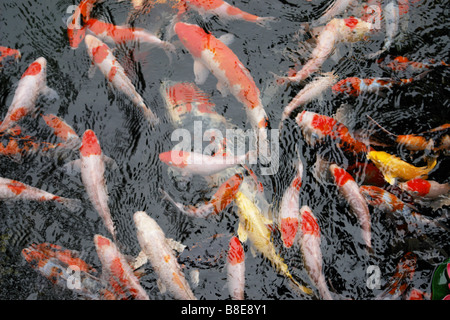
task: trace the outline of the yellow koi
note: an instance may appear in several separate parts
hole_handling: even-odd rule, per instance
[[[276,270],[285,276],[290,280],[305,294],[312,295],[313,291],[297,282],[289,271],[288,266],[278,254],[273,243],[270,238],[271,236],[271,231],[268,226],[272,223],[262,215],[259,210],[253,202],[240,191],[236,195],[235,202],[238,208],[237,212],[240,220],[238,230],[238,236],[241,242],[245,242],[249,238],[256,250],[264,255],[263,256],[270,260]]]
[[[385,179],[389,184],[394,185],[396,180],[406,181],[411,180],[415,178],[422,178],[426,179],[430,171],[436,166],[437,162],[437,158],[430,159],[426,167],[416,167],[410,164],[395,156],[383,151],[371,151],[367,153],[367,158],[371,160],[381,171]]]

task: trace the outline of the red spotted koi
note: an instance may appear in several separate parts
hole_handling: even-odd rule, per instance
[[[142,211],[138,211],[133,215],[134,222],[137,229],[137,236],[141,249],[147,257],[149,262],[157,274],[159,279],[166,289],[175,299],[186,300],[196,300],[196,299],[179,265],[171,247],[169,246],[166,238],[164,232],[155,220],[146,213]]]
[[[429,200],[448,195],[450,191],[450,183],[438,183],[437,181],[421,179],[422,178],[416,178],[411,180],[404,182],[398,184],[401,189],[409,193],[413,198],[418,199],[422,199]]]
[[[109,282],[114,289],[115,292],[128,294],[132,298],[138,300],[149,300],[149,296],[139,282],[131,267],[128,263],[126,259],[111,240],[98,234],[94,236],[94,241],[97,253],[102,265],[103,276],[110,281]]]
[[[16,123],[28,115],[34,112],[37,99],[41,94],[57,97],[57,93],[52,89],[47,86],[46,74],[47,68],[47,60],[41,56],[28,66],[27,70],[23,73],[21,78],[15,91],[13,99],[5,117],[0,126],[0,132],[4,132],[16,125]]]
[[[159,122],[157,117],[152,110],[147,107],[142,97],[136,90],[131,81],[126,74],[124,69],[112,53],[107,45],[92,35],[86,35],[85,40],[88,53],[94,65],[97,66],[109,82],[118,90],[125,94],[134,104],[137,107],[143,112],[145,118],[153,125]]]
[[[76,145],[81,143],[81,139],[74,129],[61,118],[53,114],[45,114],[47,115],[42,115],[42,117],[48,126],[53,129],[53,134],[61,140],[70,145]]]
[[[361,227],[361,234],[368,250],[372,252],[371,237],[371,218],[369,209],[365,199],[361,193],[358,185],[353,178],[348,172],[333,163],[329,168],[334,178],[337,187],[339,191],[347,201],[350,207],[352,212],[357,218]]]
[[[302,206],[300,209],[299,220],[300,218],[299,229],[299,235],[298,239],[306,269],[310,278],[317,288],[322,299],[325,300],[334,300],[328,288],[323,270],[323,263],[322,254],[320,246],[321,242],[320,228],[316,217],[308,206]]]
[[[72,19],[68,24],[67,35],[69,40],[69,44],[72,49],[77,49],[82,41],[83,41],[86,34],[86,29],[85,24],[89,21],[91,12],[95,4],[99,0],[82,0],[75,10],[75,11],[71,17]]]
[[[81,206],[81,201],[78,199],[72,199],[61,197],[40,189],[31,186],[18,181],[6,178],[0,178],[0,200],[23,200],[27,201],[50,202],[54,201],[61,204],[68,208],[71,211],[75,212],[79,210]]]
[[[9,60],[7,59],[11,59],[14,61],[16,61],[20,59],[21,58],[21,54],[19,50],[6,47],[2,46],[0,46],[0,68],[1,68],[5,65],[3,64]]]
[[[228,205],[232,203],[236,194],[239,190],[239,188],[243,180],[243,174],[236,174],[232,176],[221,185],[214,194],[209,201],[195,206],[191,205],[185,205],[181,203],[175,202],[171,196],[167,194],[168,193],[163,190],[160,191],[164,194],[164,198],[168,200],[182,212],[188,216],[198,218],[206,218],[212,215],[216,215],[223,211]]]
[[[400,71],[405,72],[403,71],[417,72],[430,70],[439,66],[444,66],[448,67],[450,65],[442,61],[437,61],[434,59],[428,59],[430,60],[420,62],[416,61],[411,61],[408,57],[402,56],[397,56],[393,58],[389,56],[388,57],[379,59],[377,62],[379,63],[380,67],[398,72]]]
[[[228,289],[233,300],[244,300],[245,288],[245,253],[242,245],[238,237],[235,236],[230,239],[227,255],[227,262],[226,266],[227,270],[227,281]]]

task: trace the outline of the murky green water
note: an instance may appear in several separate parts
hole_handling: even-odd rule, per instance
[[[193,60],[178,42],[178,55],[171,63],[161,49],[130,45],[117,47],[114,52],[127,69],[131,79],[150,107],[162,121],[153,131],[143,123],[126,98],[111,89],[101,73],[97,72],[93,78],[88,77],[90,61],[83,43],[76,51],[69,47],[66,28],[67,8],[77,1],[1,1],[0,6],[0,45],[20,49],[23,58],[0,72],[0,119],[4,117],[14,94],[15,85],[28,65],[41,55],[48,60],[48,85],[58,92],[60,99],[56,101],[41,101],[38,105],[41,113],[53,113],[65,119],[81,136],[86,129],[93,129],[99,138],[103,152],[116,161],[118,169],[105,171],[110,196],[109,203],[123,253],[135,257],[140,250],[132,217],[134,212],[143,210],[156,219],[168,237],[178,240],[189,246],[218,233],[234,234],[238,222],[234,206],[230,206],[215,219],[189,219],[160,197],[159,186],[182,197],[179,201],[192,203],[211,194],[202,178],[195,177],[187,184],[176,185],[158,155],[172,147],[171,135],[174,129],[168,118],[160,90],[161,80],[194,81]],[[426,229],[427,242],[413,235],[400,235],[393,224],[379,212],[371,209],[374,256],[368,257],[361,242],[357,221],[348,214],[348,205],[338,194],[335,186],[318,184],[311,172],[316,152],[306,144],[293,121],[287,121],[280,137],[280,167],[276,175],[259,175],[269,203],[279,201],[294,172],[291,160],[295,158],[297,144],[305,161],[306,171],[301,192],[301,203],[309,205],[318,218],[321,229],[324,273],[337,296],[355,299],[374,299],[383,289],[369,289],[367,268],[375,264],[381,271],[381,287],[388,284],[400,259],[410,250],[418,256],[418,264],[409,286],[429,293],[432,272],[450,253],[450,235],[439,230]],[[99,216],[90,204],[79,175],[69,175],[59,169],[67,162],[77,158],[76,152],[57,159],[40,154],[29,156],[21,164],[0,156],[0,176],[17,180],[62,196],[84,200],[83,210],[75,216],[60,206],[26,201],[0,203],[0,299],[77,299],[70,291],[55,286],[28,266],[20,251],[33,243],[51,242],[78,251],[86,261],[101,269],[93,241],[94,234],[108,234]],[[273,16],[280,19],[268,29],[245,22],[226,23],[216,18],[204,19],[193,13],[189,19],[215,34],[232,33],[236,37],[230,47],[250,71],[261,91],[266,110],[273,128],[277,127],[283,107],[293,98],[304,84],[276,87],[272,73],[283,75],[291,68],[306,62],[313,44],[308,34],[301,31],[304,23],[320,16],[328,1],[240,1],[229,3],[260,16]],[[398,134],[418,133],[449,122],[449,68],[436,68],[423,79],[408,86],[394,89],[383,96],[367,94],[356,97],[336,96],[326,91],[322,99],[309,103],[304,109],[332,116],[343,103],[352,105],[349,125],[352,130],[371,128],[366,115],[370,115],[387,129]],[[388,54],[407,56],[416,61],[431,59],[449,61],[449,10],[447,1],[422,0],[411,6],[408,14],[402,17],[402,30]],[[337,56],[322,65],[322,72],[334,71],[341,77],[388,77],[392,75],[364,56],[379,49],[385,39],[382,31],[366,41],[341,46]],[[285,278],[277,274],[268,261],[257,254],[253,256],[247,244],[246,267],[246,299],[299,299]],[[200,271],[200,284],[192,290],[198,299],[229,299],[223,262]],[[216,79],[211,75],[201,89],[211,95],[218,111],[238,127],[248,129],[249,125],[242,107],[233,96],[222,97],[216,89]],[[119,25],[126,22],[131,5],[127,2],[109,0],[96,6],[93,15]],[[159,9],[135,18],[134,25],[163,33],[170,20],[170,10]],[[276,233],[273,240],[295,276],[310,284],[298,248],[284,249]],[[29,135],[51,142],[57,141],[40,117],[24,120],[23,126]],[[152,299],[171,299],[168,295],[161,294],[156,284],[156,277],[149,266],[140,282]],[[441,156],[431,178],[442,183],[449,182],[449,157]],[[433,210],[423,206],[421,213],[431,217],[444,217],[443,223],[450,227],[448,207]],[[407,158],[407,151],[399,147],[394,151]]]

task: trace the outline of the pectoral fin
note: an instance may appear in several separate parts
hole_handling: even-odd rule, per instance
[[[209,71],[205,65],[200,61],[199,60],[195,60],[194,63],[194,67],[195,83],[198,85],[200,85],[204,84],[209,74]]]
[[[242,243],[246,242],[246,241],[248,237],[247,231],[246,231],[244,226],[240,221],[238,228],[238,232],[237,230],[238,237],[241,242]]]

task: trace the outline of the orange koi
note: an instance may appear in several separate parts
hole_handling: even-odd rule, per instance
[[[245,253],[241,242],[238,237],[235,236],[230,239],[227,256],[227,262],[226,266],[227,270],[227,281],[228,289],[233,300],[244,300],[245,286]]]

